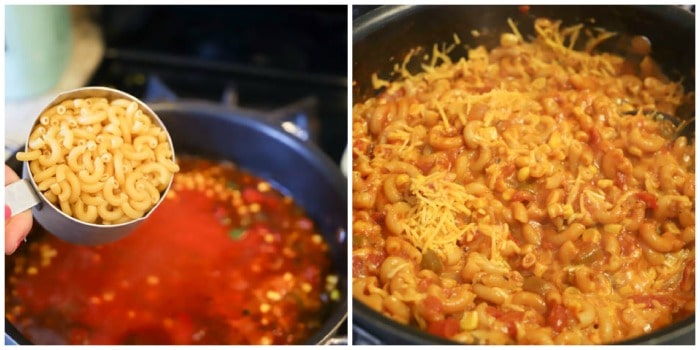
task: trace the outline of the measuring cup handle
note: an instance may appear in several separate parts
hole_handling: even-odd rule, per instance
[[[36,192],[28,179],[21,179],[5,187],[5,198],[6,204],[10,207],[12,215],[13,216],[33,207],[41,202],[39,195]]]

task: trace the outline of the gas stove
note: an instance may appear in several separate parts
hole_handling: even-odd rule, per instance
[[[347,9],[343,6],[101,6],[98,14],[104,35],[106,49],[103,59],[88,84],[113,87],[128,92],[148,103],[164,101],[199,100],[269,114],[285,114],[293,125],[289,130],[301,138],[313,141],[334,161],[339,162],[347,142]]]

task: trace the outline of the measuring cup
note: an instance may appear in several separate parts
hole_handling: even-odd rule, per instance
[[[66,214],[59,208],[49,201],[38,188],[29,168],[28,162],[23,162],[22,171],[22,179],[5,187],[5,195],[6,203],[10,208],[13,215],[31,208],[34,219],[49,232],[64,240],[75,244],[86,245],[98,245],[112,242],[124,237],[130,233],[148,217],[158,207],[171,187],[173,176],[162,194],[159,200],[143,217],[119,224],[106,225],[83,222]],[[173,143],[165,126],[155,113],[144,103],[132,95],[115,89],[104,87],[84,87],[62,93],[55,98],[37,117],[33,124],[31,131],[39,122],[39,118],[50,108],[68,99],[97,97],[106,98],[110,101],[121,98],[136,102],[144,114],[165,131],[169,145],[173,151],[173,161],[175,160]],[[27,140],[25,144],[25,151],[27,151],[30,135],[27,135]]]

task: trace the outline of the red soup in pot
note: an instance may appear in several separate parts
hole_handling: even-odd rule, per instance
[[[332,273],[327,244],[312,222],[290,197],[273,188],[269,183],[246,172],[229,162],[217,162],[195,157],[182,157],[179,161],[182,170],[175,177],[171,191],[156,212],[127,238],[108,245],[93,247],[73,245],[46,233],[37,224],[32,235],[38,236],[20,251],[6,258],[6,316],[28,340],[36,344],[290,344],[302,342],[323,324],[325,312],[338,297],[337,276]]]

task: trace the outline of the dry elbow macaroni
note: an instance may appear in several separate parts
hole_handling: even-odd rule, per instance
[[[139,109],[137,103],[125,99],[87,98],[63,101],[44,112],[30,134],[26,151],[17,153],[16,158],[21,161],[28,161],[30,170],[39,189],[47,199],[67,214],[84,222],[107,225],[123,223],[142,217],[157,204],[175,172],[179,171],[166,132]]]
[[[500,46],[488,52],[483,46],[471,49],[468,58],[454,62],[442,54],[443,64],[423,66],[425,71],[385,85],[385,92],[353,106],[353,297],[392,319],[459,342],[489,344],[596,344],[616,342],[652,332],[695,312],[695,193],[694,144],[685,137],[669,138],[665,125],[641,111],[659,111],[673,115],[684,98],[693,98],[693,93],[685,94],[681,85],[657,75],[625,73],[623,57],[572,50],[563,44],[578,36],[580,27],[560,28],[560,23],[539,18],[535,23],[537,40],[526,43],[517,32],[504,34]]]

